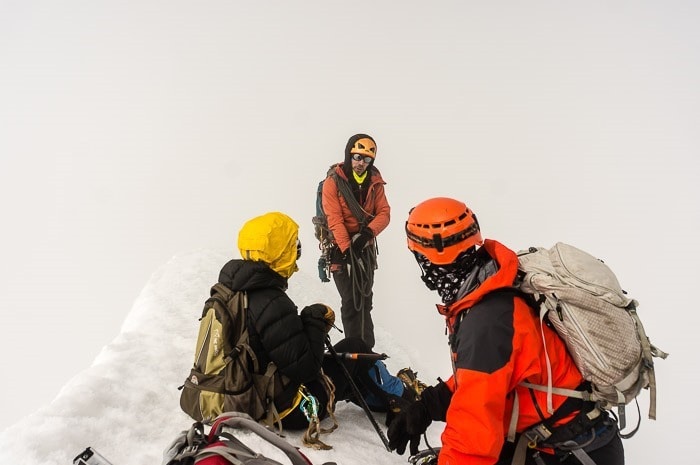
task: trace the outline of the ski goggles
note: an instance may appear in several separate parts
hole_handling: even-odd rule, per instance
[[[372,162],[373,161],[373,157],[367,156],[363,156],[359,154],[354,154],[353,153],[352,158],[354,161],[364,161],[364,163],[368,164]]]

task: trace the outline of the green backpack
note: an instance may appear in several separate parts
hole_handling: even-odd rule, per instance
[[[276,367],[272,361],[261,373],[258,359],[249,344],[247,321],[247,293],[240,291],[233,292],[221,283],[217,283],[211,289],[211,297],[206,300],[202,313],[196,346],[194,364],[181,389],[180,403],[182,410],[195,420],[209,425],[223,412],[244,412],[255,420],[271,425],[279,419],[273,401],[275,391]]]

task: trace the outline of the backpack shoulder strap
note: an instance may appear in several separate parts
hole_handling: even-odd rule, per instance
[[[211,298],[217,300],[225,306],[227,305],[230,300],[236,296],[236,294],[240,294],[240,298],[243,300],[242,307],[244,310],[248,310],[248,297],[246,291],[233,291],[223,284],[221,283],[217,283],[212,286],[211,291]],[[221,298],[218,297],[217,294],[221,296]]]
[[[226,356],[225,361],[229,362],[233,353],[238,352],[243,349],[238,345],[247,340],[249,335],[248,324],[248,296],[246,291],[233,291],[221,283],[216,283],[211,289],[211,296],[208,300],[216,300],[231,316],[231,305],[239,305],[239,318],[235,321],[231,318],[233,323],[232,334],[240,334],[239,340],[233,340],[229,341],[231,345],[231,352]],[[248,350],[256,374],[259,369],[257,358],[252,350]],[[231,302],[238,297],[238,302]]]
[[[185,463],[191,463],[198,454],[202,447],[207,444],[208,439],[204,432],[204,425],[200,422],[196,422],[191,426],[189,430],[182,431],[169,448],[164,461],[164,465],[177,465]]]
[[[213,296],[218,293],[227,301],[233,296],[234,292],[222,283],[218,282],[212,286],[211,291],[211,295]]]

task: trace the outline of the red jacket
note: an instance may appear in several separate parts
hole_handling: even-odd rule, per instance
[[[452,343],[454,374],[446,383],[453,394],[446,415],[446,426],[442,434],[442,449],[439,455],[439,465],[476,464],[491,465],[496,463],[507,434],[513,407],[514,392],[518,392],[519,408],[517,431],[521,432],[541,420],[528,389],[518,385],[524,381],[547,385],[547,367],[539,318],[521,297],[509,292],[491,293],[495,290],[512,286],[517,272],[517,257],[515,253],[496,241],[486,240],[483,247],[498,264],[498,270],[470,293],[448,306],[438,305],[438,310],[445,316]],[[544,325],[544,337],[551,364],[553,386],[574,389],[584,380],[567,351],[565,344],[553,330]],[[548,417],[545,392],[533,391],[541,412]],[[554,410],[567,398],[554,395]]]
[[[353,215],[347,203],[339,190],[334,178],[330,175],[324,183],[322,194],[322,205],[327,218],[329,228],[333,235],[335,242],[343,253],[351,246],[351,237],[360,230],[359,222]],[[362,206],[365,211],[374,217],[367,225],[372,231],[375,237],[387,227],[390,221],[390,207],[386,197],[384,187],[385,183],[380,173],[375,167],[371,167],[371,176],[365,201]],[[342,163],[335,166],[335,174],[347,180]]]

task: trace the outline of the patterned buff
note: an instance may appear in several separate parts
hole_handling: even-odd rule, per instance
[[[453,263],[445,265],[439,265],[431,263],[423,254],[415,253],[416,259],[423,273],[421,278],[430,290],[436,290],[441,297],[444,304],[449,304],[455,301],[462,286],[472,271],[477,261],[477,255],[473,247],[461,254]]]

